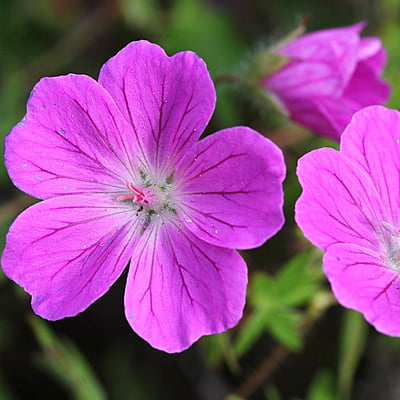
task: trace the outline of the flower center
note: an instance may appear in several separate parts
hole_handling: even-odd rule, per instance
[[[159,183],[154,183],[143,174],[141,174],[143,181],[143,183],[139,185],[135,185],[130,182],[124,182],[129,191],[129,195],[123,195],[116,198],[117,201],[131,202],[140,206],[136,208],[137,213],[143,210],[146,214],[148,219],[155,214],[159,215],[167,213],[176,213],[174,203],[172,199],[172,187],[171,183],[165,182],[161,184]]]
[[[386,249],[386,255],[387,262],[390,268],[396,272],[400,273],[400,230],[394,227],[387,221],[382,222],[384,238],[384,241]]]
[[[133,195],[125,196],[121,196],[117,197],[116,201],[125,201],[132,200],[132,202],[137,203],[138,203],[143,200],[144,196],[145,196],[143,192],[137,188],[134,187],[130,182],[126,182],[126,185]]]
[[[129,182],[125,182],[127,187],[131,193],[130,195],[126,196],[121,196],[117,197],[117,201],[131,201],[138,204],[145,205],[152,207],[156,205],[156,200],[155,191],[148,188],[143,188],[139,189]]]

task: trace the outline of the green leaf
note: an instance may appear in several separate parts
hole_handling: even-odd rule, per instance
[[[320,370],[313,379],[309,388],[307,395],[306,400],[335,400],[335,391],[334,378],[332,372],[328,370]]]
[[[212,335],[206,336],[201,339],[202,343],[205,345],[203,353],[206,360],[209,365],[214,366],[218,364],[223,358],[230,370],[234,373],[238,373],[240,368],[238,361],[237,356],[233,348],[229,332],[223,332],[223,333]]]
[[[264,272],[258,271],[252,275],[250,285],[249,283],[248,295],[250,303],[255,307],[262,309],[270,307],[270,303],[273,302],[274,297],[274,280],[270,277]]]
[[[245,398],[232,394],[230,396],[229,394],[226,398],[226,400],[245,400]]]
[[[307,251],[297,255],[287,262],[275,276],[271,277],[261,270],[251,276],[248,292],[248,303],[254,308],[251,315],[242,324],[234,344],[234,348],[239,357],[248,351],[262,335],[267,330],[278,342],[293,351],[297,351],[301,349],[303,341],[300,326],[303,318],[311,318],[310,312],[316,312],[320,309],[310,310],[310,305],[324,294],[324,290],[320,285],[325,280],[320,265],[320,256],[316,257],[313,251]],[[305,312],[296,308],[298,306],[308,306]],[[322,305],[325,309],[326,301]]]
[[[46,370],[54,376],[68,388],[72,394],[74,400],[106,400],[105,392],[96,378],[90,366],[74,344],[66,340],[62,341],[55,336],[45,321],[31,314],[29,321],[36,337],[42,349],[42,353],[40,359],[41,363]]]
[[[11,390],[6,383],[1,374],[0,376],[0,399],[3,400],[14,400],[17,398],[12,394]]]
[[[301,349],[302,345],[302,336],[299,329],[299,325],[301,320],[301,313],[289,308],[276,309],[269,311],[267,323],[268,327],[271,334],[277,341],[293,351],[297,351]]]
[[[345,312],[340,341],[341,344],[340,353],[338,364],[339,369],[338,374],[338,400],[346,400],[351,398],[351,392],[354,376],[361,357],[366,344],[368,325],[362,315],[358,312],[351,310],[345,310]]]
[[[275,386],[271,385],[265,389],[265,395],[267,400],[282,400],[282,398],[280,395],[278,390]]]
[[[109,395],[109,399],[122,400],[159,400],[165,398],[165,388],[161,385],[154,384],[154,378],[149,364],[143,365],[142,360],[132,357],[132,353],[127,353],[127,348],[129,348],[129,338],[122,339],[118,343],[112,342],[112,346],[108,346],[106,353],[102,362],[102,374],[107,384]],[[157,370],[157,366],[153,369]]]
[[[318,290],[319,283],[323,277],[322,271],[320,266],[315,266],[310,262],[311,258],[310,252],[303,252],[292,258],[280,271],[275,278],[274,289],[277,297],[282,304],[293,306],[303,305],[313,297]]]
[[[260,311],[254,311],[245,322],[242,327],[238,334],[234,343],[234,349],[238,357],[240,357],[246,353],[255,343],[262,335],[266,329],[267,325],[266,321],[267,321],[269,317],[268,312]]]

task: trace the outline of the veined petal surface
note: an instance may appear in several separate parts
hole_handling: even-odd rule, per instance
[[[399,272],[389,268],[387,261],[381,254],[376,251],[352,244],[338,244],[330,247],[324,257],[324,271],[332,285],[332,289],[339,302],[344,306],[354,309],[363,313],[367,321],[373,325],[379,331],[386,334],[396,336],[400,336],[400,279]]]
[[[379,195],[372,182],[371,178],[340,152],[327,148],[322,148],[311,152],[302,157],[298,163],[297,174],[303,189],[302,193],[296,204],[296,221],[308,239],[323,250],[336,243],[351,243],[370,248],[379,248],[379,241],[376,232],[382,230],[385,212],[380,201]]]
[[[339,97],[343,91],[345,86],[340,72],[337,68],[337,64],[323,60],[309,60],[306,62],[298,61],[294,59],[286,66],[281,69],[278,74],[272,75],[266,79],[264,83],[267,89],[277,94],[289,105],[297,99],[300,101],[305,97],[315,97],[330,96]]]
[[[322,98],[300,98],[292,99],[290,105],[290,117],[295,121],[322,134],[327,137],[336,141],[339,141],[341,134],[354,113],[353,108],[343,99],[339,100],[335,98]]]
[[[308,239],[326,251],[323,261],[323,269],[331,284],[333,292],[342,305],[362,312],[367,320],[379,331],[389,335],[400,336],[400,247],[399,188],[400,164],[399,160],[400,126],[400,113],[380,106],[372,106],[363,109],[355,114],[342,136],[340,152],[329,149],[316,150],[303,157],[299,162],[298,175],[304,191],[296,205],[296,220]]]
[[[107,92],[95,81],[88,76],[71,74],[53,78],[44,78],[34,87],[27,106],[27,116],[7,135],[5,143],[5,162],[10,176],[17,187],[31,195],[43,199],[70,194],[86,194],[119,193],[124,185],[124,179],[129,180],[135,161],[136,151],[131,143],[133,139],[132,129],[120,112]]]
[[[177,212],[186,227],[202,239],[215,245],[242,249],[255,247],[260,245],[280,229],[284,220],[282,208],[283,202],[282,182],[285,176],[285,166],[282,153],[278,147],[269,140],[247,127],[236,127],[217,132],[198,142],[178,166],[174,179],[177,185],[176,196],[178,201]]]
[[[103,295],[120,275],[126,266],[133,252],[140,230],[137,225],[141,220],[134,218],[135,214],[128,211],[127,205],[83,196],[63,196],[38,203],[24,211],[11,226],[2,257],[2,268],[5,274],[32,295],[32,307],[37,314],[49,320],[55,320],[78,314]]]
[[[139,243],[132,258],[125,295],[125,304],[126,316],[134,331],[156,348],[170,353],[182,351],[187,348],[201,336],[221,332],[235,325],[241,317],[244,305],[247,280],[246,266],[242,258],[235,251],[210,245],[199,239],[178,222],[163,222],[161,219],[146,230]]]
[[[341,148],[341,152],[349,158],[363,171],[368,175],[374,186],[386,210],[384,221],[391,223],[394,226],[400,226],[400,214],[399,210],[400,198],[400,112],[380,106],[371,106],[364,109],[355,114],[351,122],[346,129],[342,136]]]
[[[162,48],[154,44],[144,41],[137,41],[129,44],[105,64],[101,70],[98,82],[105,87],[112,96],[127,119],[133,127],[137,141],[139,142],[141,167],[146,173],[167,177],[172,173],[175,164],[197,140],[207,125],[214,109],[216,96],[214,87],[204,62],[194,53],[187,51],[168,57]]]
[[[291,41],[280,49],[278,49],[278,52],[295,60],[304,60],[332,64],[336,65],[337,71],[340,75],[340,78],[344,84],[349,80],[355,68],[358,58],[358,51],[360,43],[359,35],[366,23],[362,22],[351,26],[322,30],[311,33],[305,34]]]
[[[286,170],[281,151],[267,139],[248,128],[236,128],[222,131],[196,144],[215,108],[215,89],[204,62],[193,52],[183,52],[170,57],[157,45],[144,41],[129,44],[102,67],[98,82],[84,75],[71,75],[43,79],[36,85],[28,102],[27,115],[6,139],[6,165],[15,184],[28,193],[45,200],[22,213],[11,227],[2,259],[4,273],[32,295],[32,307],[37,314],[50,320],[73,316],[84,310],[106,292],[131,260],[125,297],[126,316],[133,329],[154,347],[169,352],[181,352],[203,335],[219,333],[234,326],[242,316],[247,282],[246,264],[233,248],[248,248],[260,245],[280,228],[283,222],[282,205],[283,201],[282,184]]]

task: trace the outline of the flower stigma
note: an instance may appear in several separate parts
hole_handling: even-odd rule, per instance
[[[141,172],[142,183],[138,185],[134,185],[132,182],[124,181],[125,185],[129,191],[129,195],[123,195],[116,198],[117,201],[130,202],[139,206],[135,208],[137,217],[142,211],[145,213],[146,227],[150,222],[154,216],[159,216],[169,214],[177,214],[172,196],[172,177],[170,177],[161,183],[157,182],[158,183],[153,182],[147,175]]]

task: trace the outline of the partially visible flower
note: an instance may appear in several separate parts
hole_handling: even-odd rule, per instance
[[[300,159],[297,173],[304,191],[296,204],[296,221],[308,239],[327,253],[323,257],[323,269],[331,284],[334,293],[340,303],[344,306],[360,311],[377,330],[388,335],[400,336],[400,112],[379,106],[370,106],[356,113],[341,137],[340,151],[327,148],[315,150]]]
[[[281,105],[292,120],[314,131],[319,134],[338,141],[341,134],[355,112],[366,106],[385,104],[390,95],[390,86],[380,78],[386,62],[386,52],[379,38],[374,37],[360,38],[360,32],[366,24],[362,22],[348,27],[323,30],[303,35],[287,42],[275,50],[276,54],[283,56],[288,61],[283,66],[269,75],[268,71],[261,80],[261,84]]]
[[[221,332],[235,325],[242,315],[247,281],[246,264],[234,249],[246,249],[258,246],[278,231],[283,223],[283,198],[282,185],[285,169],[282,153],[272,142],[249,128],[237,127],[223,130],[198,141],[215,108],[215,90],[203,61],[193,52],[181,52],[169,58],[159,46],[140,40],[128,45],[102,67],[98,82],[85,75],[70,75],[43,79],[36,85],[28,102],[26,117],[14,128],[6,139],[5,160],[11,179],[22,190],[44,200],[23,212],[11,226],[2,258],[3,271],[32,295],[32,307],[37,314],[50,320],[73,316],[84,310],[107,291],[130,262],[125,298],[125,314],[132,328],[154,347],[169,352],[182,351],[203,335]]]

